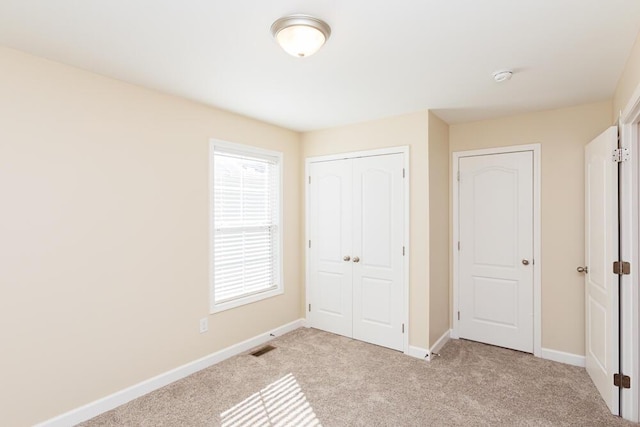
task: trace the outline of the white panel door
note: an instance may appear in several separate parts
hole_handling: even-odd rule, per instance
[[[459,241],[459,336],[463,338],[532,353],[533,349],[533,161],[532,151],[465,157],[459,158]]]
[[[344,258],[352,252],[352,167],[351,160],[338,160],[336,161],[312,163],[310,167],[310,174],[313,178],[313,185],[309,186],[310,195],[309,212],[311,247],[309,251],[309,282],[310,290],[309,299],[312,305],[309,316],[311,326],[331,332],[352,337],[352,263]]]
[[[354,227],[353,242],[353,293],[354,297],[353,324],[353,338],[398,350],[403,350],[402,310],[404,203],[403,194],[403,154],[390,155],[359,158],[353,160],[353,183],[354,187],[353,208]]]
[[[585,147],[585,260],[589,271],[585,276],[585,297],[586,369],[610,410],[617,413],[618,392],[613,383],[614,368],[617,364],[617,297],[616,289],[618,276],[613,273],[612,264],[617,258],[617,166],[612,160],[612,152],[617,146],[617,128],[612,126]]]

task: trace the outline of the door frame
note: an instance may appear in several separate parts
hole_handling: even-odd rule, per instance
[[[631,262],[631,275],[622,275],[622,311],[621,315],[622,333],[622,374],[631,376],[631,388],[622,390],[622,417],[635,422],[640,422],[640,318],[638,312],[640,308],[640,291],[638,287],[640,276],[638,269],[640,265],[640,215],[638,205],[640,201],[640,175],[638,171],[640,163],[640,84],[634,92],[624,110],[619,113],[620,138],[622,147],[629,149],[630,153],[630,166],[622,169],[621,181],[622,191],[620,219],[623,232],[620,237],[620,244],[624,261]]]
[[[541,213],[540,204],[541,198],[540,191],[541,185],[540,169],[541,143],[521,145],[452,152],[452,174],[451,178],[452,188],[452,238],[451,245],[453,265],[452,270],[453,293],[452,298],[453,311],[452,309],[453,327],[450,338],[459,339],[459,322],[456,314],[459,310],[459,253],[456,249],[459,238],[459,188],[457,179],[459,168],[459,158],[466,157],[531,151],[533,155],[533,260],[533,312],[534,316],[533,323],[533,354],[538,357],[542,357],[541,340],[541,269],[542,265],[541,250]]]
[[[410,151],[409,146],[399,146],[386,148],[309,157],[305,159],[305,174],[304,183],[305,205],[305,238],[303,243],[305,250],[305,304],[304,309],[305,319],[308,323],[309,289],[310,280],[309,275],[309,247],[307,243],[310,237],[309,210],[310,196],[308,190],[310,163],[347,159],[395,154],[403,154],[403,165],[405,172],[405,177],[403,181],[404,215],[404,225],[403,236],[406,250],[403,262],[403,275],[401,292],[402,308],[402,318],[405,326],[403,340],[403,353],[409,355],[409,335],[410,331],[409,316],[409,289],[410,229],[410,178],[409,159]]]

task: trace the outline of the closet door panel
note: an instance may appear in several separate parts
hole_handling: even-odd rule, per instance
[[[399,350],[403,349],[402,323],[403,279],[403,236],[404,232],[403,155],[399,154],[358,158],[353,160],[353,305],[353,338]]]
[[[337,161],[312,163],[310,167],[311,182],[309,186],[309,225],[311,246],[309,250],[309,280],[311,305],[308,318],[311,326],[331,332],[352,337],[352,266],[350,261],[345,261],[345,256],[350,256],[352,245],[352,169],[351,160],[339,160]]]

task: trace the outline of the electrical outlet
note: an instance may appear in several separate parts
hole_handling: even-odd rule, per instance
[[[200,333],[204,333],[208,331],[208,318],[201,318],[199,324],[199,329]]]

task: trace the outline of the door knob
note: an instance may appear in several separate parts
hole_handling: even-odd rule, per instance
[[[353,258],[353,262],[356,263],[358,263],[360,261],[359,256],[358,258],[357,256]]]
[[[588,274],[588,266],[583,267],[579,266],[576,270],[577,272],[582,273]]]
[[[529,260],[525,259],[523,259],[522,262],[522,264],[526,266],[527,265],[529,265]]]
[[[346,261],[350,261],[351,257],[350,259],[350,256],[347,255],[343,257],[343,260]]]

